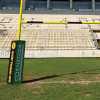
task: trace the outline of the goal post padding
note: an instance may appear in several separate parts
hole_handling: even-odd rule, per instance
[[[11,46],[10,56],[8,70],[7,83],[12,84],[21,83],[23,79],[23,72],[24,62],[25,48],[25,41],[19,40],[15,41],[12,41]]]

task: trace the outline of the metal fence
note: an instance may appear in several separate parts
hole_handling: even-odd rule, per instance
[[[48,9],[46,10],[50,9],[48,10],[53,9],[70,9],[71,8],[77,10],[84,9],[82,10],[86,9],[84,10],[88,9],[91,9],[92,11],[92,0],[90,1],[75,1],[73,0],[72,5],[72,7],[70,7],[70,2],[71,4],[70,0],[68,1],[53,1],[47,2],[47,0],[43,1],[39,0],[26,0],[25,5],[25,10],[30,10],[28,11],[33,10],[44,10]],[[0,3],[0,9],[3,10],[19,10],[19,0],[10,0],[12,1],[8,0],[1,0]],[[95,9],[98,9],[96,10],[100,9],[100,1],[96,1],[95,4]],[[49,8],[48,6],[49,4]]]

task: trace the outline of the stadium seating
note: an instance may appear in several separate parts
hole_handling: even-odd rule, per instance
[[[23,30],[23,33],[21,37],[22,40],[26,40],[26,49],[31,49],[36,50],[40,49],[45,50],[55,50],[60,49],[62,50],[67,49],[65,50],[70,49],[95,49],[95,48],[91,34],[92,33],[88,31],[90,30],[71,30],[65,29],[63,30],[59,29],[61,30],[55,29],[57,30],[53,29],[52,30],[44,29],[38,29],[32,30],[32,29],[30,30]],[[1,43],[0,47],[3,48],[10,48],[10,45],[11,41],[16,39],[15,36],[17,34],[13,34],[16,33],[16,30],[7,30],[7,33],[5,30],[5,34],[7,35],[2,35],[1,33],[0,40],[0,45]]]
[[[16,31],[14,30],[5,30],[3,34],[5,35],[0,35],[0,50],[1,48],[4,49],[10,50],[11,41],[16,39],[16,35],[15,37],[16,33]]]
[[[22,27],[22,32],[21,39],[26,41],[26,57],[40,57],[42,54],[42,58],[47,52],[47,56],[46,57],[52,56],[56,56],[58,55],[63,57],[64,56],[84,56],[84,54],[87,56],[92,56],[96,55],[97,56],[99,52],[98,52],[94,50],[98,50],[97,48],[97,44],[95,40],[95,32],[94,34],[91,30],[95,29],[99,29],[99,27],[100,25],[96,25],[76,24],[68,24],[64,25],[60,24],[59,25],[55,24],[54,25],[42,24],[23,24]],[[19,15],[12,15],[14,16],[8,15],[1,15],[0,20],[0,52],[6,51],[3,53],[7,52],[7,54],[6,55],[2,55],[0,54],[1,57],[8,57],[12,40],[16,40],[16,34],[18,26],[18,20],[17,22],[18,16]],[[100,20],[99,16],[93,17],[95,16],[83,15],[66,15],[68,16],[62,15],[49,15],[30,15],[24,15],[26,19],[31,20],[31,19],[48,21],[49,20],[53,19],[54,20],[64,20],[65,17],[67,20],[68,21],[74,21],[72,22],[79,21],[87,22],[90,21],[98,21]],[[84,52],[85,50],[86,54]],[[59,54],[57,53],[58,51],[59,53]],[[67,52],[69,53],[66,53]]]
[[[69,29],[61,30],[56,29],[58,30],[51,29],[53,30],[44,29],[40,30],[38,29],[36,30],[32,30],[26,31],[28,30],[23,31],[24,34],[22,34],[22,39],[25,40],[26,40],[26,45],[27,43],[26,47],[27,49],[44,50],[57,50],[61,49],[59,50],[78,49],[95,49],[95,48],[91,34],[89,31],[90,30],[67,30]]]

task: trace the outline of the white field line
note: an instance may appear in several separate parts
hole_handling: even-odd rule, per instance
[[[84,80],[80,81],[82,80],[78,81],[48,81],[50,82],[44,81],[45,82],[41,81],[29,83],[27,84],[84,84],[82,85],[86,84],[87,85],[91,83],[100,83],[100,80],[92,81]]]

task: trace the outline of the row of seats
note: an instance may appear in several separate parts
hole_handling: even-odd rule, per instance
[[[67,49],[65,50],[70,49],[96,49],[94,45],[94,43],[90,32],[88,31],[90,30],[66,30],[68,29],[62,30],[48,30],[42,29],[44,30],[25,30],[23,31],[24,35],[23,33],[21,37],[22,40],[26,40],[26,48],[29,49],[38,50],[43,49],[41,50],[46,50],[50,49],[51,50],[58,49],[62,50],[60,49]]]
[[[100,27],[100,25],[98,24],[94,25],[96,24],[89,25],[85,24],[69,24],[63,25],[57,24],[59,25],[55,24],[55,25],[50,24],[52,25],[42,24],[31,24],[33,25],[29,24],[25,24],[27,25],[22,25],[22,29],[30,30],[31,29],[79,29],[77,30],[81,29],[85,29],[89,30],[91,26],[92,29],[99,29]],[[10,30],[11,28],[11,30],[15,29],[13,30],[18,29],[18,24],[13,24],[9,23],[11,24],[0,24],[0,30],[6,30],[4,29]]]
[[[63,20],[75,22],[79,21],[86,22],[91,22],[100,21],[100,18],[97,16],[91,16],[87,15],[81,16],[83,15],[78,16],[80,15],[74,16],[69,15],[67,16],[63,16],[63,19],[60,15],[56,17],[54,16],[48,16],[38,15],[36,18],[36,15],[28,17],[30,16],[28,15],[24,15],[26,16],[22,15],[24,16],[23,19],[25,16],[25,19],[30,20],[40,20],[49,21],[51,19],[58,21],[59,20]],[[89,26],[87,25],[83,25],[85,24],[81,25],[80,24],[78,25],[72,24],[68,25],[70,24],[66,25],[56,25],[58,24],[54,25],[50,25],[44,24],[45,25],[41,24],[23,24],[22,27],[24,29],[54,29],[58,28],[63,29],[65,28],[74,29],[72,28],[77,29],[89,29]],[[18,27],[18,15],[16,14],[14,15],[7,15],[9,16],[5,15],[0,15],[1,16],[0,19],[0,29],[17,29]],[[90,25],[92,29],[98,29],[100,26],[100,25]]]
[[[26,40],[26,49],[34,49],[32,50],[37,49],[93,49],[95,48],[93,42],[91,34],[88,30],[23,30],[22,33],[23,33],[21,37],[22,40]],[[11,42],[11,41],[16,39],[16,30],[8,30],[8,34],[4,36],[0,36],[0,48],[8,48],[9,50]]]
[[[21,38],[22,40],[26,40],[26,50],[70,50],[68,49],[76,50],[80,50],[84,49],[88,50],[92,49],[90,50],[96,49],[95,45],[94,44],[92,33],[91,34],[90,28],[93,29],[99,28],[100,25],[83,25],[77,24],[63,25],[41,25],[37,24],[33,25],[25,24],[22,27],[22,33]],[[0,22],[8,22],[6,23],[0,23],[0,48],[2,48],[10,50],[10,47],[11,41],[16,39],[17,26],[19,26],[15,23],[17,23],[17,15],[15,15],[15,18],[10,15],[9,15],[7,20],[6,16],[4,17],[5,19],[0,18]],[[91,18],[93,22],[94,21],[93,17],[88,18],[86,18],[90,16],[89,15],[85,16],[86,17],[79,15],[81,16],[69,16],[69,14],[67,20],[74,21],[91,21]],[[53,18],[57,20],[57,18],[61,19],[63,17],[59,15],[60,16],[53,17],[55,16],[51,16]],[[38,14],[37,19],[40,18],[44,18],[43,16],[41,17]],[[45,18],[50,18],[50,16],[48,16]],[[13,20],[12,20],[8,18],[13,18]],[[100,20],[100,19],[96,18],[96,20]],[[33,16],[36,18],[36,15]],[[4,16],[3,14],[2,16]],[[27,16],[28,18],[28,15]]]

